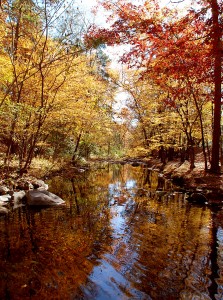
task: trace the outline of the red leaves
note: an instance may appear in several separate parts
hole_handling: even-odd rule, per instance
[[[113,31],[112,32],[106,29],[97,28],[96,26],[92,26],[89,30],[87,35],[85,35],[85,46],[88,48],[96,48],[101,45],[104,44],[110,45],[119,44],[120,40],[119,34],[117,32]]]
[[[87,47],[96,47],[101,44],[105,43],[109,45],[122,44],[127,44],[131,45],[130,51],[124,54],[121,60],[131,67],[143,68],[143,72],[152,72],[150,75],[158,82],[161,77],[168,79],[179,80],[189,77],[197,83],[208,82],[212,81],[212,67],[213,65],[211,48],[209,44],[210,40],[209,30],[207,27],[207,12],[209,8],[208,2],[204,1],[207,5],[203,5],[199,10],[191,9],[183,16],[176,13],[178,12],[167,8],[160,9],[157,1],[145,1],[143,5],[133,5],[132,3],[122,0],[114,1],[101,1],[101,5],[112,14],[108,19],[112,26],[107,29],[92,27],[87,35],[85,40]]]

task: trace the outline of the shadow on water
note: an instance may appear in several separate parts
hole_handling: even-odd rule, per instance
[[[185,195],[159,174],[141,166],[134,168],[128,165],[107,165],[102,169],[97,169],[83,173],[71,180],[59,177],[53,178],[49,183],[51,191],[66,200],[66,207],[48,208],[34,210],[24,206],[13,211],[7,216],[0,217],[0,299],[113,299],[152,299],[157,300],[186,299],[223,299],[222,271],[223,267],[223,230],[220,223],[213,220],[213,213],[208,207],[191,205],[185,199]]]

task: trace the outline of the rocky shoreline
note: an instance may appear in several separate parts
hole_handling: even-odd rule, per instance
[[[195,163],[195,168],[191,170],[190,167],[190,162],[186,160],[183,164],[180,160],[170,161],[165,164],[161,163],[159,159],[128,159],[120,163],[129,163],[133,166],[143,165],[148,168],[156,171],[160,173],[163,178],[171,180],[175,185],[180,187],[180,188],[189,195],[188,200],[192,202],[201,203],[199,204],[207,203],[210,205],[214,205],[223,206],[223,174],[214,174],[209,172],[205,172],[204,168],[204,164],[201,160]]]
[[[26,177],[15,179],[14,180],[10,179],[2,180],[0,184],[0,215],[4,214],[8,214],[10,210],[13,210],[25,205],[32,206],[43,206],[62,205],[66,202],[56,195],[48,191],[48,185],[42,180],[27,176]]]
[[[162,171],[165,177],[170,178],[174,184],[182,186],[187,192],[190,196],[190,200],[193,202],[206,202],[210,205],[223,205],[223,174],[213,174],[209,172],[204,172],[204,167],[202,163],[197,163],[194,169],[190,170],[190,164],[187,160],[183,163],[175,162],[167,163],[164,167]]]

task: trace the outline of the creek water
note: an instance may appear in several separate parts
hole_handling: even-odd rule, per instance
[[[0,216],[0,299],[95,299],[99,300],[113,299],[152,299],[156,300],[193,299],[223,299],[223,228],[213,219],[217,213],[207,206],[199,206],[190,204],[181,190],[162,178],[158,173],[150,170],[144,166],[134,167],[130,165],[106,165],[84,172],[71,178],[57,176],[49,180],[49,190],[66,200],[66,206],[32,209],[25,206],[13,210],[6,216]]]

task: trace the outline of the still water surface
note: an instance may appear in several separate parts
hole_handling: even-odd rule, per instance
[[[167,300],[182,299],[223,299],[222,275],[223,255],[223,229],[213,223],[213,212],[208,208],[189,204],[180,190],[172,186],[171,182],[163,180],[158,174],[143,167],[133,167],[129,165],[105,165],[104,167],[83,173],[71,179],[56,177],[49,181],[50,190],[66,200],[66,206],[62,207],[33,210],[25,206],[12,211],[9,215],[0,217],[0,299],[93,299],[97,300],[140,299]]]

